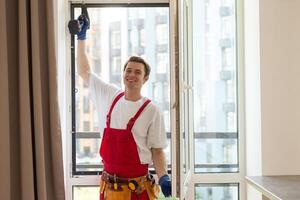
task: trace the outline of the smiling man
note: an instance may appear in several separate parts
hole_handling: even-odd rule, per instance
[[[124,66],[123,75],[123,82],[125,86],[125,90],[123,91],[103,81],[94,73],[91,70],[85,50],[86,32],[89,27],[89,21],[83,16],[81,16],[83,25],[81,30],[78,35],[77,66],[78,72],[84,81],[89,84],[90,95],[95,105],[98,114],[100,131],[103,131],[101,144],[99,152],[101,156],[104,168],[101,178],[100,185],[100,200],[131,200],[135,199],[144,200],[148,200],[157,199],[159,188],[152,176],[148,171],[148,166],[153,163],[156,171],[163,194],[166,196],[171,196],[171,182],[166,169],[166,161],[163,149],[167,144],[164,122],[162,114],[158,107],[147,98],[141,95],[141,90],[145,82],[149,79],[150,71],[150,67],[141,57],[133,56],[128,59]]]

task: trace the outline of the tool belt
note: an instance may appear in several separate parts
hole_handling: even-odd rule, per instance
[[[147,174],[147,175],[134,178],[124,178],[115,176],[103,171],[101,178],[100,187],[100,192],[105,198],[103,199],[116,199],[120,200],[121,199],[130,199],[131,193],[136,193],[134,194],[139,195],[142,193],[146,190],[148,194],[150,200],[154,200],[158,198],[159,190],[159,188],[157,184],[155,184],[155,180],[153,176],[151,174]],[[103,194],[106,193],[105,195]]]

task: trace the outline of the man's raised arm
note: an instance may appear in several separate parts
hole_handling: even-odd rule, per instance
[[[86,81],[89,79],[89,75],[91,71],[91,69],[86,52],[86,33],[88,28],[89,30],[89,22],[87,18],[84,16],[82,15],[78,18],[82,17],[81,18],[80,20],[82,24],[81,30],[77,35],[78,46],[77,51],[77,69],[78,73],[82,78],[85,82]]]
[[[86,50],[86,41],[84,40],[79,40],[78,38],[77,58],[77,69],[78,73],[83,80],[86,81],[89,79],[89,75],[90,71],[91,71],[89,62],[87,57]]]

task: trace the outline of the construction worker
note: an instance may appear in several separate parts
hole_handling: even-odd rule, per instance
[[[141,91],[142,87],[149,77],[150,71],[150,67],[141,57],[133,56],[124,64],[123,81],[126,89],[123,91],[103,81],[91,70],[86,53],[86,33],[89,28],[89,20],[83,15],[80,16],[82,25],[81,30],[77,35],[78,46],[77,53],[77,67],[78,73],[89,87],[91,98],[95,105],[100,123],[100,130],[104,130],[102,135],[102,139],[99,153],[101,155],[104,168],[101,176],[100,185],[100,200],[131,200],[135,199],[144,200],[158,199],[159,187],[155,182],[154,177],[148,173],[148,165],[153,163],[159,181],[158,182],[165,197],[171,196],[171,183],[170,178],[167,173],[165,155],[163,150],[167,145],[163,116],[158,107],[145,97],[141,96]]]

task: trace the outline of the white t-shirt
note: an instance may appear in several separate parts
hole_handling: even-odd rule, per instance
[[[132,129],[133,136],[137,145],[137,148],[140,160],[142,164],[152,164],[151,148],[164,148],[167,146],[167,142],[164,122],[162,113],[156,105],[150,102],[145,108],[141,114],[136,121]],[[113,100],[121,91],[121,90],[117,88],[112,85],[108,84],[103,81],[95,74],[91,73],[89,77],[89,85],[90,97],[94,103],[96,110],[98,114],[100,133],[101,135],[106,125],[106,115],[107,115]],[[110,127],[118,129],[126,129],[128,121],[136,114],[139,109],[147,99],[144,97],[139,100],[135,102],[130,101],[126,100],[123,95],[119,100],[114,107],[112,112],[111,119]]]

